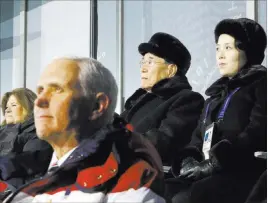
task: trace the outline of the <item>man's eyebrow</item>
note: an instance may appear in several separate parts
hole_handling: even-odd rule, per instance
[[[48,86],[51,87],[61,87],[62,85],[56,82],[51,82],[53,83],[49,83]]]
[[[45,86],[52,87],[59,87],[63,86],[59,83],[55,82],[50,82],[52,83],[49,83]],[[43,85],[39,85],[38,84],[37,89],[39,88],[43,88]]]
[[[62,87],[62,85],[56,82],[52,82],[46,85],[46,86],[54,88],[57,87]],[[36,89],[39,90],[45,87],[42,85],[38,85]]]

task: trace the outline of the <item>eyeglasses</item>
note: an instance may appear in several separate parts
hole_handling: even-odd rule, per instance
[[[167,64],[169,63],[165,61],[164,63],[162,62],[155,61],[150,59],[148,60],[144,60],[143,58],[140,62],[140,67],[145,66],[145,65],[151,67],[157,64]]]

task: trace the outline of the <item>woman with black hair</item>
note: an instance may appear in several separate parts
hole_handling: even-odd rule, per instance
[[[266,151],[267,144],[267,72],[265,67],[260,65],[264,58],[264,53],[267,43],[266,35],[262,27],[254,21],[246,18],[238,19],[226,19],[219,22],[215,29],[216,53],[217,64],[222,77],[212,84],[206,91],[207,99],[197,127],[193,134],[192,139],[189,145],[179,153],[172,167],[173,174],[181,181],[189,185],[186,190],[182,190],[173,198],[173,202],[180,203],[184,203],[188,202],[195,203],[244,203],[253,185],[266,168],[266,161],[261,160],[254,157],[254,152],[259,151]]]

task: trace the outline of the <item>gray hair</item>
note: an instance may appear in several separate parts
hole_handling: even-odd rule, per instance
[[[102,92],[107,95],[110,101],[108,108],[104,114],[98,120],[94,122],[94,129],[98,129],[112,122],[117,101],[117,97],[118,89],[115,78],[110,71],[106,68],[98,61],[92,58],[70,57],[60,58],[66,60],[70,60],[76,62],[80,70],[79,73],[79,84],[82,94],[86,101],[88,105],[94,107],[97,102],[96,99],[96,94]]]

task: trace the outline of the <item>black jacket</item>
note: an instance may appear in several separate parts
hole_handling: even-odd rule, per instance
[[[35,146],[35,145],[40,143],[33,143],[37,138],[35,133],[35,129],[34,122],[33,118],[29,119],[23,123],[17,124],[10,124],[3,126],[0,130],[0,156],[4,156],[10,154],[16,154],[20,153],[25,150],[28,151],[34,150],[34,149],[39,146]]]
[[[202,149],[205,127],[213,122],[217,123],[217,127],[216,132],[213,136],[210,152],[210,158],[215,160],[219,163],[220,169],[215,175],[199,181],[195,182],[191,193],[196,202],[203,202],[203,198],[207,198],[209,194],[213,194],[206,202],[243,202],[248,194],[253,185],[252,185],[266,168],[266,161],[254,157],[254,151],[267,151],[267,72],[265,67],[259,66],[244,67],[236,76],[231,79],[224,77],[218,80],[207,89],[206,93],[209,97],[206,101],[198,126],[193,134],[190,144],[177,155],[173,170],[178,175],[180,168],[178,167],[186,157],[193,157],[199,161],[204,160]],[[239,87],[240,88],[231,98],[223,119],[222,121],[217,121],[219,112],[229,94]],[[207,115],[207,119],[205,123],[204,122],[207,107],[210,102],[210,106]]]
[[[254,186],[249,195],[245,203],[267,203],[267,169],[260,177]]]
[[[165,79],[157,83],[152,89],[151,93],[148,92],[142,89],[138,89],[125,103],[125,110],[121,115],[124,119],[132,125],[135,131],[141,133],[152,142],[160,154],[164,165],[170,165],[176,150],[183,148],[190,140],[192,132],[196,125],[204,103],[203,97],[198,93],[192,91],[187,79],[185,76],[175,76],[169,79]]]
[[[49,144],[44,141],[40,140],[37,136],[33,117],[21,124],[3,126],[0,131],[0,179],[6,181],[14,187],[18,187],[29,180],[32,179],[46,171],[52,154],[52,149]],[[39,151],[44,151],[46,152],[46,156],[39,156]],[[24,158],[26,154],[27,158]]]

